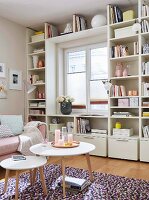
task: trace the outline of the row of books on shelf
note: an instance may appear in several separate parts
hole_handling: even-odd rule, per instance
[[[110,93],[111,91],[111,96],[113,97],[122,96],[126,96],[126,91],[125,86],[121,85],[120,86],[116,85],[112,85],[111,88]]]
[[[74,14],[73,17],[73,32],[76,32],[84,30],[87,28],[87,24],[85,18],[82,16]]]
[[[142,17],[149,16],[149,5],[144,3],[144,5],[143,3],[141,9],[142,11]]]
[[[143,136],[145,138],[149,138],[149,126],[147,125],[142,128]]]
[[[45,111],[44,110],[40,110],[36,109],[32,110],[30,108],[30,114],[45,114]]]
[[[118,6],[114,5],[115,6],[111,5],[107,5],[109,6],[110,20],[110,22],[111,24],[121,22],[123,21],[123,14],[121,10]]]
[[[33,102],[29,103],[30,108],[31,107],[36,107],[34,108],[39,107],[45,107],[46,106],[46,102]]]
[[[58,36],[58,31],[57,27],[51,24],[47,23],[45,23],[45,38],[49,38]]]
[[[142,75],[146,75],[149,74],[149,62],[142,62]]]
[[[142,83],[142,95],[145,96],[149,96],[149,83],[143,82]]]
[[[136,115],[130,112],[113,112],[112,117],[129,117],[134,116]]]
[[[149,22],[147,20],[143,20],[141,23],[141,29],[142,33],[147,32],[149,31]]]

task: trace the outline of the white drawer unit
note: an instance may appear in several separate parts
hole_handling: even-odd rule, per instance
[[[103,134],[104,135],[100,134],[101,135],[97,134],[95,135],[89,134],[75,134],[74,137],[75,140],[85,142],[91,143],[91,144],[95,145],[96,149],[95,147],[95,150],[90,153],[90,155],[93,155],[106,157],[107,155],[107,135]]]
[[[126,159],[131,160],[138,160],[138,138],[134,137],[126,138],[116,138],[112,136],[109,136],[108,141],[108,156],[114,158]]]
[[[140,139],[140,161],[149,162],[149,139],[147,138],[144,138]]]

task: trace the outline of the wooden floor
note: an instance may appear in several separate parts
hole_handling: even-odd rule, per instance
[[[108,173],[110,174],[124,176],[132,178],[136,178],[140,179],[149,180],[149,163],[138,162],[134,161],[130,161],[115,159],[105,158],[93,156],[90,156],[91,160],[92,168],[93,171]],[[65,159],[66,166],[71,166],[73,167],[87,169],[87,165],[86,160],[84,156],[76,156],[74,157]],[[53,163],[60,164],[60,158],[51,158],[49,163]],[[4,179],[5,174],[5,170],[1,168],[0,169],[0,180],[3,179]],[[14,175],[14,171],[11,175],[13,176]]]

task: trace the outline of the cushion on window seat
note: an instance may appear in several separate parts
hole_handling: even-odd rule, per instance
[[[0,138],[0,156],[3,155],[15,152],[17,151],[19,144],[19,138],[18,136],[14,136],[12,137],[4,138]]]

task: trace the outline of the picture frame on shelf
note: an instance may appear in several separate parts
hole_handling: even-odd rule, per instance
[[[0,78],[6,78],[6,70],[5,63],[0,63]]]
[[[7,97],[7,80],[4,78],[0,78],[0,99],[6,99]]]
[[[9,89],[16,90],[22,90],[22,71],[20,70],[10,69],[9,72]]]

